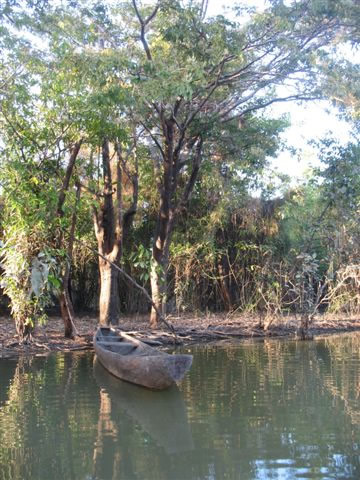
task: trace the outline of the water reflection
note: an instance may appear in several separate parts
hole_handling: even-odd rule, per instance
[[[120,381],[108,373],[96,359],[94,365],[94,374],[96,381],[100,388],[101,399],[105,396],[111,407],[112,418],[120,420],[125,413],[138,423],[145,432],[161,447],[169,454],[176,454],[193,449],[193,442],[182,394],[177,386],[167,390],[159,392],[149,390]]]
[[[356,479],[360,478],[360,335],[353,334],[311,342],[289,342],[269,340],[263,342],[193,348],[194,362],[190,373],[177,389],[161,392],[153,392],[118,381],[97,364],[93,365],[93,355],[88,353],[50,355],[44,358],[0,359],[0,480],[85,479],[89,480],[130,479],[178,480],[239,479]]]
[[[89,358],[84,355],[51,355],[46,358],[20,358],[13,373],[12,379],[8,388],[6,402],[0,409],[0,479],[22,480],[29,479],[84,479],[83,470],[90,467],[90,461],[80,453],[91,450],[94,431],[93,425],[97,410],[97,405],[90,401],[88,377],[86,373],[89,369]],[[5,359],[1,361],[3,369],[12,368],[13,362]]]
[[[191,398],[190,416],[195,446],[208,445],[209,451],[203,453],[201,477],[255,479],[270,478],[360,478],[359,438],[360,432],[356,419],[360,411],[360,403],[354,401],[360,370],[359,334],[311,342],[288,342],[267,340],[263,343],[251,343],[222,347],[207,347],[200,356],[196,355],[192,373],[184,385],[186,396]],[[341,394],[337,397],[329,385],[340,387]],[[212,463],[206,462],[210,450],[216,461]],[[319,354],[319,348],[325,350],[327,357]]]
[[[17,360],[3,361],[0,360],[0,409],[7,400],[9,395],[9,390],[10,384],[14,376],[17,365]]]

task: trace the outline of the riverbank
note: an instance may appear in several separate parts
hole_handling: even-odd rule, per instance
[[[300,320],[294,317],[285,316],[275,320],[267,331],[259,327],[259,317],[244,314],[240,315],[210,314],[212,315],[197,315],[171,316],[168,320],[173,326],[177,334],[176,343],[181,344],[189,344],[209,342],[224,340],[278,337],[294,337]],[[78,334],[74,340],[65,339],[63,335],[63,324],[60,317],[51,317],[45,326],[38,326],[35,330],[32,343],[28,344],[20,344],[12,320],[8,317],[0,317],[0,358],[23,354],[45,354],[58,351],[66,352],[92,349],[92,337],[97,325],[97,319],[92,316],[84,316],[76,319]],[[121,318],[119,326],[125,331],[138,337],[156,340],[166,345],[174,344],[174,336],[165,325],[161,325],[155,330],[149,329],[147,316],[133,316]],[[316,336],[355,331],[360,331],[360,318],[358,317],[324,315],[316,317],[309,331],[310,335]]]

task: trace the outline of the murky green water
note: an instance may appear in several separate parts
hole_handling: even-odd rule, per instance
[[[0,359],[0,480],[136,479],[205,480],[220,479],[360,479],[360,335],[353,334],[309,343],[276,341],[193,348],[194,362],[191,372],[179,388],[163,392],[152,392],[118,381],[106,373],[93,359],[93,354],[60,354],[16,360]]]

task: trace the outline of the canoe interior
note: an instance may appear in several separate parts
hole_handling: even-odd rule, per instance
[[[111,329],[111,328],[102,327],[98,329],[96,336],[97,345],[106,350],[117,354],[129,356],[131,355],[136,356],[163,355],[163,352],[160,352],[141,342],[127,335],[121,334]]]

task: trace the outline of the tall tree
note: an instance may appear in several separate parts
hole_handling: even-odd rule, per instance
[[[166,278],[169,260],[169,249],[176,219],[189,200],[200,171],[204,154],[216,131],[225,130],[227,125],[238,126],[235,135],[242,135],[241,127],[249,115],[276,102],[322,98],[316,79],[316,62],[318,57],[327,54],[325,49],[347,25],[341,22],[342,8],[334,8],[331,2],[295,2],[287,6],[282,2],[275,1],[261,14],[252,12],[244,7],[235,7],[236,20],[230,21],[223,17],[207,18],[203,16],[203,4],[172,2],[158,2],[155,7],[141,7],[137,0],[133,0],[132,4],[138,23],[138,37],[144,53],[137,59],[137,77],[134,81],[134,88],[143,112],[141,121],[152,145],[155,174],[157,178],[159,203],[157,221],[153,237],[151,283],[154,302],[161,311],[165,304]],[[157,312],[152,310],[151,325],[157,326]],[[288,87],[284,95],[279,88],[286,83]]]
[[[133,174],[128,172],[129,164],[128,159],[129,155],[125,156],[119,141],[114,144],[115,151],[111,154],[109,140],[104,138],[101,150],[103,174],[103,183],[102,200],[98,206],[93,205],[93,217],[96,236],[98,243],[100,278],[100,292],[99,307],[101,324],[117,324],[119,320],[120,309],[119,286],[119,271],[111,265],[118,262],[122,256],[124,235],[126,237],[127,233],[137,209],[138,183],[136,156],[136,151],[132,151],[135,162]],[[129,206],[124,205],[124,186],[125,178],[132,182],[131,195],[132,199]],[[135,136],[133,149],[137,141]]]
[[[46,111],[48,122],[40,133],[42,141],[36,155],[45,155],[59,179],[57,204],[53,213],[59,225],[53,243],[58,250],[64,249],[64,228],[73,229],[70,225],[71,209],[66,204],[67,191],[75,182],[81,189],[84,199],[91,198],[94,226],[98,245],[100,277],[100,321],[105,324],[118,322],[119,312],[118,271],[113,269],[110,262],[117,262],[121,258],[123,237],[129,230],[137,208],[138,187],[136,145],[138,133],[130,112],[131,92],[126,83],[125,68],[130,64],[123,42],[123,35],[112,34],[106,5],[75,2],[62,6],[48,5],[46,11],[40,4],[30,17],[29,10],[18,5],[13,9],[6,9],[7,22],[21,39],[20,27],[31,37],[34,46],[32,50],[26,41],[21,41],[25,48],[15,50],[18,58],[23,51],[24,64],[20,71],[24,71],[24,81],[18,80],[18,93],[25,89],[25,84],[33,82],[25,91],[34,106],[33,125],[42,124],[41,115]],[[66,326],[66,335],[71,336],[71,312],[69,308],[70,299],[67,290],[68,262],[64,262],[63,291],[59,298]],[[29,114],[20,99],[20,117],[26,122],[30,122]],[[56,122],[62,127],[61,134],[54,139],[54,126]],[[49,154],[52,139],[60,152]],[[10,42],[6,42],[6,58],[11,57]],[[67,144],[70,151],[68,156],[65,150]],[[77,157],[82,160],[76,166]],[[5,105],[11,106],[10,98]],[[37,137],[32,135],[34,144]]]

